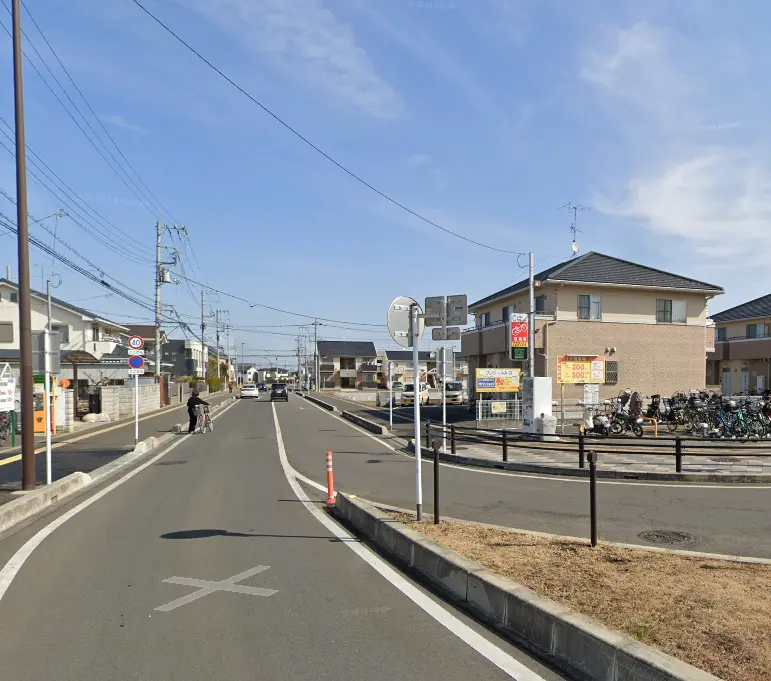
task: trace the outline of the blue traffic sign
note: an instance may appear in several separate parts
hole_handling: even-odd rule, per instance
[[[144,357],[137,355],[129,357],[128,362],[129,366],[134,369],[141,369],[144,365]]]

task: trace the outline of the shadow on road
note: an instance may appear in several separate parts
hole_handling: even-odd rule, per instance
[[[326,536],[298,535],[291,535],[233,532],[222,529],[197,529],[172,532],[161,535],[161,538],[168,539],[197,539],[215,537],[220,536],[242,538],[251,537],[278,538],[323,539],[335,543],[358,541],[358,539],[346,539],[342,540],[337,538]]]

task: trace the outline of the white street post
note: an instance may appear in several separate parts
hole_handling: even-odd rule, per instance
[[[441,365],[442,369],[442,410],[443,426],[442,435],[443,433],[442,449],[443,453],[446,453],[446,427],[447,423],[446,416],[446,376],[447,372],[446,361],[446,354],[447,348],[443,347],[441,351],[442,353],[442,361]]]
[[[393,363],[389,361],[388,366],[389,394],[389,425],[391,432],[393,429],[393,373],[392,375],[393,367]]]
[[[139,401],[138,378],[138,374],[135,373],[135,434],[135,444],[139,443]]]
[[[418,307],[413,304],[411,311],[411,335],[413,351],[414,429],[416,472],[416,501],[417,521],[422,522],[422,486],[421,455],[421,434],[420,411],[420,387],[419,364],[419,346],[420,328]]]
[[[52,460],[51,437],[51,406],[50,381],[50,344],[49,329],[47,326],[44,331],[44,393],[45,415],[46,447],[46,483],[50,485],[52,482]]]

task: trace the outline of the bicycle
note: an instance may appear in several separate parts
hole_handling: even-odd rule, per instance
[[[197,423],[198,429],[201,434],[205,434],[207,427],[210,432],[214,431],[213,422],[211,418],[209,405],[198,405],[197,408],[198,416]]]

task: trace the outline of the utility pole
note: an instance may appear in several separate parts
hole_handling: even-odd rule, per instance
[[[163,230],[180,232],[187,234],[186,227],[174,225],[170,227],[161,223],[160,208],[156,229],[156,262],[155,285],[155,346],[154,350],[155,372],[156,383],[160,381],[162,362],[161,329],[162,317],[161,294],[161,286],[165,283],[170,283],[171,279],[167,277],[168,271],[164,269],[163,265],[176,264],[177,256],[175,252],[171,261],[162,261],[162,236]]]
[[[22,456],[22,491],[34,490],[36,486],[34,428],[33,376],[32,355],[30,276],[26,156],[22,63],[22,41],[20,6],[19,0],[12,0],[12,30],[15,121],[16,182],[17,186],[18,267],[19,271],[18,291],[21,378]]]
[[[217,376],[218,380],[221,376],[220,363],[220,311],[219,308],[216,312],[216,340],[217,362]]]
[[[206,352],[205,337],[205,294],[203,290],[201,292],[201,336],[202,348],[203,380],[206,381],[208,358],[208,353]]]
[[[313,321],[314,331],[314,374],[315,390],[320,392],[320,372],[319,361],[318,346],[317,329],[320,324],[317,319]]]
[[[529,308],[530,310],[528,322],[528,359],[529,377],[535,377],[535,352],[534,341],[535,331],[534,327],[535,315],[534,268],[534,252],[529,252]]]

